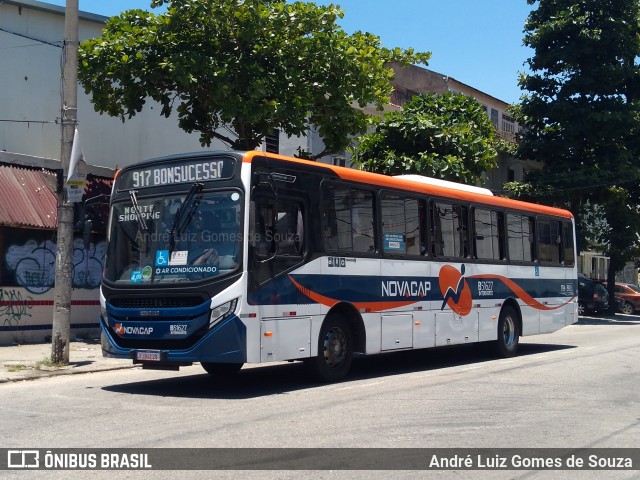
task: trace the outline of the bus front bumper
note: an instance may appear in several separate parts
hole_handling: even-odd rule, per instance
[[[103,318],[101,316],[101,346],[104,357],[127,359],[132,359],[134,363],[139,363],[152,368],[175,367],[191,365],[195,362],[226,363],[245,363],[247,358],[246,349],[246,327],[237,316],[233,315],[214,327],[193,345],[187,348],[172,348],[170,341],[164,341],[157,345],[158,342],[142,340],[138,342],[127,341],[130,345],[125,347],[117,343],[119,339],[121,344],[123,339],[115,338],[115,333],[107,327]],[[155,322],[149,322],[149,327],[153,328]]]

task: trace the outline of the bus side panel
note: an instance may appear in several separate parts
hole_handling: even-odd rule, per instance
[[[311,343],[311,317],[291,317],[287,318],[273,319],[261,321],[261,337],[262,341],[261,350],[261,362],[268,362],[280,360],[287,360],[304,358],[308,358],[311,353],[310,345]]]
[[[453,312],[444,311],[435,313],[436,325],[436,346],[455,345],[469,343],[473,343],[478,341],[478,311],[473,311],[464,316],[459,315]]]
[[[433,302],[431,298],[438,288],[437,282],[433,282],[431,271],[432,266],[431,262],[422,260],[383,259],[381,265],[381,276],[383,280],[392,281],[396,278],[410,278],[422,283],[428,282],[430,289],[423,288],[419,293],[424,295],[421,299],[417,298],[415,302],[399,308],[393,309],[394,313],[406,312],[411,313],[413,317],[411,322],[412,330],[412,348],[426,348],[435,346],[435,317],[433,311],[437,304],[439,309],[441,302]],[[381,337],[381,346],[385,339]],[[386,291],[393,291],[387,287]],[[381,300],[389,300],[388,297]]]
[[[539,275],[539,267],[532,265],[509,265],[508,270],[508,278],[517,283],[519,287],[525,291],[528,296],[535,300],[539,300],[539,295],[537,285],[541,277]],[[540,333],[540,310],[536,305],[529,306],[526,301],[515,293],[512,294],[519,304],[522,317],[522,335],[534,335]]]
[[[380,299],[380,282],[381,260],[377,258],[358,258],[341,256],[337,257],[322,257],[317,261],[321,262],[319,269],[322,275],[326,277],[326,283],[331,286],[326,291],[327,296],[339,302],[347,302],[353,304],[357,309],[359,302],[366,303]],[[366,337],[365,354],[379,353],[381,349],[381,316],[379,311],[366,311],[364,308],[359,310],[365,327]],[[312,356],[317,355],[318,338],[323,318],[312,330]],[[322,311],[325,315],[331,310],[331,306],[325,305]],[[361,277],[363,281],[354,281],[352,277]],[[370,286],[370,281],[374,283],[373,287]]]
[[[567,305],[569,298],[566,293],[567,291],[565,268],[553,267],[540,267],[541,276],[546,279],[544,282],[540,281],[539,296],[538,300],[542,306],[540,312],[540,333],[548,333],[553,332],[565,326],[566,322],[566,315],[568,314]]]
[[[465,264],[467,281],[472,293],[472,313],[476,311],[478,318],[478,341],[492,341],[497,339],[497,325],[500,312],[501,306],[504,301],[504,290],[502,284],[497,278],[507,276],[507,265],[492,265],[484,263],[469,263]],[[494,275],[495,278],[485,278],[486,274]]]
[[[477,342],[479,329],[479,315],[474,303],[468,283],[469,265],[461,263],[432,263],[432,273],[437,272],[437,285],[433,286],[432,296],[435,300],[430,303],[435,311],[435,346],[451,345]]]

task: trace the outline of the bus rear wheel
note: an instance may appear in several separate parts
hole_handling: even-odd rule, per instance
[[[325,320],[321,329],[318,342],[318,355],[310,359],[309,363],[318,379],[324,382],[334,382],[343,379],[349,371],[353,360],[353,336],[349,324],[341,315],[335,314],[330,314]]]
[[[498,337],[495,343],[495,349],[497,354],[502,357],[514,357],[518,348],[520,335],[519,326],[518,315],[514,308],[510,306],[505,306],[502,310],[498,322]]]
[[[242,367],[244,363],[222,363],[202,362],[201,365],[207,373],[217,378],[230,378],[236,375]]]

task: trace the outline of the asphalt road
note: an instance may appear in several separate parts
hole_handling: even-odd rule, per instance
[[[300,447],[469,448],[473,447],[616,448],[640,448],[640,318],[617,316],[617,320],[587,319],[553,334],[523,338],[518,358],[496,359],[476,347],[457,347],[357,358],[348,381],[327,385],[310,382],[301,363],[244,367],[235,381],[221,385],[196,365],[174,373],[132,369],[0,384],[1,444],[7,448],[53,448],[72,447],[117,448],[200,447]],[[190,472],[189,478],[426,478],[500,478],[640,478],[640,471],[530,471],[384,472],[331,470],[327,471]],[[92,478],[165,478],[170,472],[89,472]],[[30,478],[87,478],[87,472],[39,472],[30,472]],[[23,478],[23,472],[0,472],[0,477]]]

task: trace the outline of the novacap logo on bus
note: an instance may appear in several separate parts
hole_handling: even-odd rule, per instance
[[[387,297],[426,297],[431,289],[431,281],[418,281],[396,280],[382,281],[382,296]]]
[[[443,302],[441,308],[442,311],[446,305],[457,314],[461,316],[465,316],[470,313],[472,305],[472,300],[471,291],[464,276],[465,272],[465,267],[463,263],[459,271],[454,267],[447,265],[443,266],[439,273],[439,283],[441,292],[443,296]]]
[[[115,326],[115,331],[118,335],[122,336],[126,334],[131,335],[151,335],[153,332],[153,327],[128,326],[125,326],[118,322]]]

